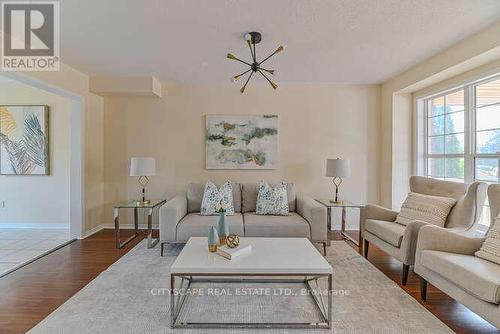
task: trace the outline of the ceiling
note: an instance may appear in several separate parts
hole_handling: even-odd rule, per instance
[[[263,38],[257,49],[258,57],[270,53],[280,44],[285,44],[288,48],[268,62],[268,67],[279,70],[277,82],[322,82],[371,84],[380,83],[482,29],[500,19],[500,0],[254,0],[250,1],[230,0],[65,0],[61,3],[61,57],[64,62],[90,75],[154,75],[164,81],[199,83],[229,82],[230,77],[246,69],[244,65],[224,58],[229,51],[244,59],[251,57],[242,36],[250,30],[261,31]]]

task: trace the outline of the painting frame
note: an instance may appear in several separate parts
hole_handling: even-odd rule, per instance
[[[19,108],[38,108],[40,109],[35,111],[42,117],[42,124],[40,124],[39,130],[42,131],[43,135],[43,155],[39,160],[43,160],[43,166],[38,166],[40,170],[33,172],[27,173],[5,172],[5,168],[2,167],[5,162],[4,156],[5,150],[4,148],[5,144],[2,137],[6,135],[2,133],[2,117],[0,117],[0,141],[0,175],[13,176],[13,175],[20,176],[46,176],[51,175],[50,156],[50,108],[48,105],[40,104],[1,104],[0,109]],[[25,123],[27,121],[23,119]]]
[[[279,167],[279,118],[277,114],[207,114],[205,117],[205,168],[208,170],[277,170]],[[241,128],[239,132],[237,128]]]

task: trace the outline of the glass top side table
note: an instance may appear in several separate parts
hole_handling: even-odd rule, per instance
[[[147,240],[148,248],[153,248],[158,242],[160,238],[152,239],[152,225],[153,211],[158,208],[162,206],[167,201],[164,199],[159,200],[152,200],[146,204],[136,201],[126,201],[118,203],[114,205],[114,216],[115,232],[116,248],[121,248],[135,238],[139,234],[138,223],[138,213],[139,209],[143,209],[147,211],[147,217],[148,215],[147,224],[148,225]],[[120,228],[119,215],[120,209],[134,209],[134,234],[121,243],[120,239]]]
[[[342,203],[334,203],[329,200],[331,199],[316,199],[316,201],[323,205],[327,208],[327,227],[331,232],[332,226],[332,208],[341,208],[342,212],[341,227],[341,235],[345,238],[351,241],[360,248],[362,244],[361,229],[360,227],[359,230],[358,240],[355,239],[348,235],[346,231],[346,223],[347,209],[350,208],[360,209],[360,220],[361,218],[361,210],[364,206],[364,205],[356,203],[346,200],[342,201]]]

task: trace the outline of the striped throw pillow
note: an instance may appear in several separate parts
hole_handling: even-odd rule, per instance
[[[401,210],[396,219],[396,222],[403,225],[407,225],[411,221],[417,220],[438,226],[444,227],[448,216],[451,210],[456,203],[456,200],[452,198],[426,195],[410,192],[402,206]]]
[[[482,246],[479,251],[476,252],[475,255],[480,258],[493,262],[500,265],[500,215],[495,218],[495,223],[490,229]]]

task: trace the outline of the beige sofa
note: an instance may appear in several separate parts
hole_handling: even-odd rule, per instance
[[[364,240],[364,254],[367,258],[370,242],[403,263],[402,285],[406,285],[410,266],[414,264],[417,239],[420,228],[428,223],[421,221],[410,222],[407,226],[395,223],[398,212],[374,205],[367,205],[362,211],[361,226],[362,236]],[[464,233],[474,231],[479,220],[482,206],[485,200],[487,187],[486,183],[476,182],[469,185],[460,183],[439,180],[416,176],[412,176],[410,180],[410,191],[422,194],[455,198],[457,202],[449,214],[445,228]]]
[[[288,184],[288,196],[290,215],[284,216],[256,215],[255,211],[258,192],[258,184],[243,184],[233,183],[233,201],[236,215],[227,216],[230,233],[248,237],[305,237],[316,243],[321,243],[326,255],[327,228],[326,208],[311,198],[303,195],[296,195],[293,183]],[[200,211],[204,188],[204,184],[196,183],[190,183],[186,195],[176,196],[160,208],[159,220],[161,251],[163,256],[164,245],[170,243],[184,243],[191,237],[207,236],[211,226],[216,226],[218,222],[218,216],[200,216]]]
[[[474,254],[482,245],[484,238],[461,235],[445,229],[433,226],[425,226],[420,231],[417,245],[416,258],[414,270],[421,278],[421,298],[426,301],[427,287],[427,281],[433,285],[475,312],[500,329],[500,265],[474,256]],[[491,185],[488,189],[488,194],[491,212],[492,223],[500,211],[500,185]]]

